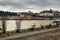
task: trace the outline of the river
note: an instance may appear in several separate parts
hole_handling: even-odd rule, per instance
[[[36,26],[34,27],[40,27],[40,25],[45,25],[52,24],[54,22],[51,20],[21,20],[21,27],[19,28],[24,29],[31,28],[35,23]],[[6,20],[6,30],[9,31],[16,30],[16,21],[14,20]],[[1,22],[0,20],[0,27],[2,27]]]

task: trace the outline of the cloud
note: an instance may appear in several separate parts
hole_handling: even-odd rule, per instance
[[[0,10],[4,10],[15,11],[29,11],[27,10],[36,11],[40,11],[44,9],[51,9],[49,8],[60,10],[60,6],[59,8],[60,4],[60,0],[0,0]]]

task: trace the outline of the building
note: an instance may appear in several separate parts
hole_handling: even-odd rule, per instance
[[[59,18],[60,16],[60,12],[59,11],[55,11],[50,9],[51,10],[46,10],[42,11],[36,15],[39,15],[37,16],[42,18],[45,19],[52,19]]]

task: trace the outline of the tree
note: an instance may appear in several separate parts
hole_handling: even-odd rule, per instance
[[[35,25],[32,25],[31,31],[34,31],[35,29],[36,23],[33,24]]]
[[[6,23],[5,16],[2,16],[2,22],[3,34],[7,33],[6,32]]]
[[[56,26],[59,27],[59,22],[58,23],[57,21]]]
[[[50,12],[52,12],[52,9],[50,9]]]
[[[16,25],[17,27],[16,32],[19,33],[20,31],[21,24],[21,20],[16,20]]]
[[[42,24],[40,28],[43,29],[44,29],[44,26]]]

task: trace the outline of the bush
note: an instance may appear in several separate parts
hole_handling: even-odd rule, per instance
[[[47,29],[52,28],[54,27],[54,26],[50,24],[49,25],[45,25],[45,28],[49,28]]]
[[[50,25],[49,23],[49,27],[52,27],[51,23]]]
[[[35,30],[40,30],[40,27],[36,27]]]
[[[45,25],[45,28],[49,28],[47,29],[52,28],[52,26],[50,23],[49,25]]]
[[[44,27],[45,26],[41,25],[40,29],[44,29]]]
[[[48,25],[44,25],[46,26],[44,27],[49,29],[51,27]]]

